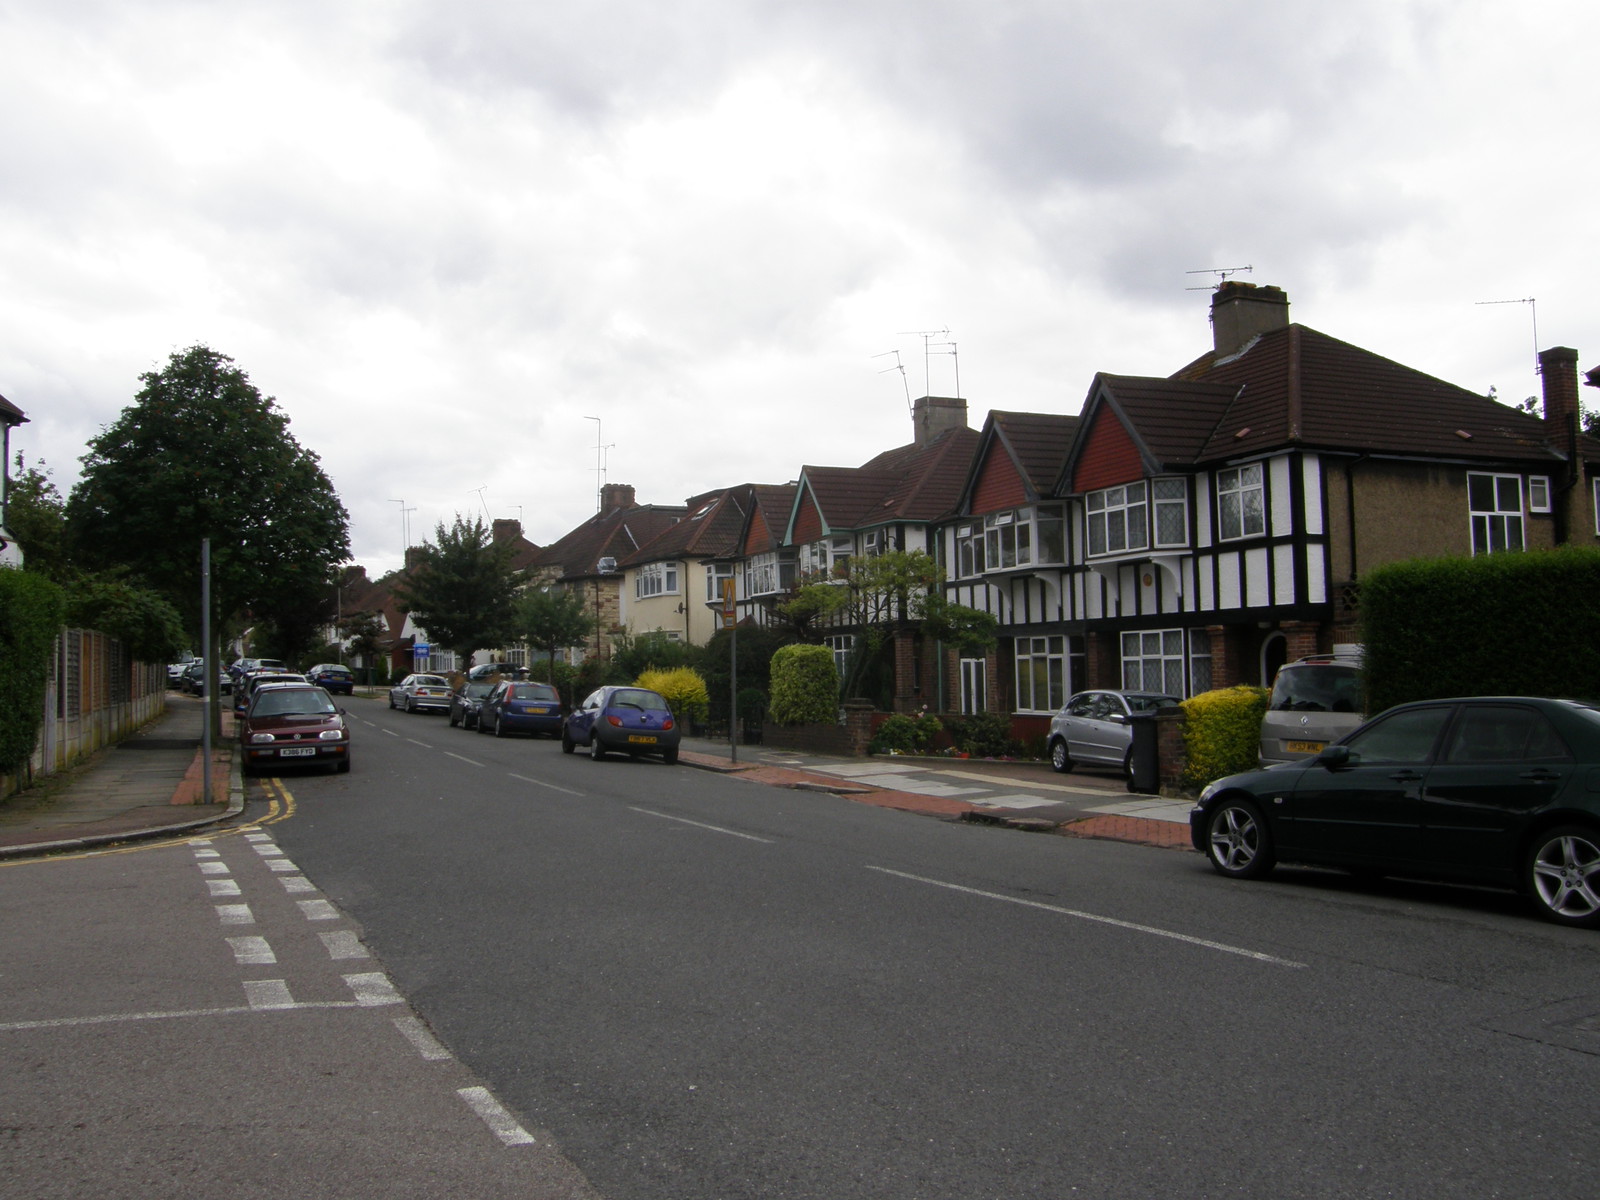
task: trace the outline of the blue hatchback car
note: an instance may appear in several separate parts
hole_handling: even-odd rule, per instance
[[[503,679],[479,704],[476,725],[479,732],[503,737],[509,733],[520,732],[556,735],[562,732],[563,708],[557,688],[547,683]]]
[[[561,736],[563,752],[573,753],[578,745],[586,745],[593,760],[600,760],[609,752],[631,755],[658,755],[669,765],[678,762],[681,729],[665,697],[654,691],[638,687],[613,685],[598,689],[567,717]]]

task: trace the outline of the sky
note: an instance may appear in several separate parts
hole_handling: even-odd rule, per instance
[[[1600,8],[1589,0],[1121,0],[808,0],[606,0],[543,6],[488,0],[0,0],[0,392],[28,415],[11,446],[68,493],[90,440],[132,402],[144,374],[195,343],[229,355],[288,416],[295,440],[318,456],[350,515],[353,558],[377,578],[457,516],[519,519],[529,540],[547,545],[593,514],[602,478],[660,505],[740,482],[784,483],[808,464],[852,466],[911,439],[909,400],[924,394],[965,396],[974,428],[993,410],[1076,413],[1096,372],[1166,376],[1209,348],[1208,293],[1224,276],[1286,290],[1294,320],[1459,385],[1514,401],[1538,392],[1536,349],[1575,346],[1582,371],[1600,361],[1595,277],[1600,203],[1595,57]]]

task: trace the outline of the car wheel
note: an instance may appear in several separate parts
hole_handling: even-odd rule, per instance
[[[403,707],[405,712],[409,714],[414,712],[413,698],[408,695],[405,699]]]
[[[1122,772],[1124,780],[1129,790],[1132,790],[1134,782],[1133,752],[1131,746],[1124,758],[1122,766]]]
[[[351,761],[348,753],[343,759],[338,762],[335,769],[337,773],[348,773],[351,769]]]
[[[606,752],[600,741],[598,734],[592,731],[589,746],[589,752],[590,756],[593,761],[600,761],[606,756]]]
[[[1524,879],[1541,915],[1557,923],[1579,927],[1600,927],[1600,834],[1581,826],[1563,826],[1546,831],[1536,838],[1526,863]]]
[[[1073,764],[1067,752],[1067,745],[1064,739],[1058,738],[1051,742],[1049,750],[1051,767],[1057,772],[1064,773],[1071,771]]]
[[[1271,838],[1260,813],[1252,802],[1241,799],[1223,799],[1213,808],[1206,818],[1206,852],[1213,866],[1219,873],[1233,878],[1246,879],[1258,878],[1268,873],[1275,864]]]
[[[673,748],[663,752],[663,760],[666,765],[673,765],[677,764],[679,757],[679,752],[678,748]]]
[[[561,748],[563,753],[570,754],[575,752],[576,745],[564,729],[560,735],[561,741]]]
[[[388,707],[392,710],[396,709],[397,706],[392,692],[389,695]]]
[[[497,716],[493,732],[497,738],[503,738],[505,734],[503,722]]]

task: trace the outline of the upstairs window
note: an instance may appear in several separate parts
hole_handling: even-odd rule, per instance
[[[1155,546],[1160,547],[1187,546],[1188,539],[1187,479],[1182,478],[1160,478],[1150,481],[1153,495]]]
[[[1146,483],[1140,482],[1090,493],[1087,497],[1089,551],[1091,555],[1111,554],[1147,548],[1149,543],[1148,526],[1148,505]]]
[[[679,591],[678,580],[678,562],[658,562],[644,565],[638,569],[636,576],[636,598],[642,599],[665,594],[675,594]]]
[[[959,579],[982,574],[985,570],[984,534],[981,526],[969,525],[961,525],[956,528],[956,574]]]
[[[1265,531],[1265,499],[1263,470],[1260,463],[1240,467],[1224,469],[1217,472],[1216,481],[1219,533],[1220,539],[1227,540],[1263,535]]]
[[[1468,494],[1471,525],[1472,551],[1474,555],[1506,551],[1520,551],[1525,547],[1520,476],[1468,473]]]
[[[721,601],[723,592],[722,585],[724,580],[732,580],[735,576],[735,566],[731,563],[708,563],[705,568],[706,578],[706,588],[705,599],[708,603]]]

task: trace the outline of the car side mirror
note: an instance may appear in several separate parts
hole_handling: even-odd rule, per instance
[[[1126,724],[1128,720],[1127,715],[1119,712],[1108,714],[1108,720],[1113,723]]]
[[[1344,745],[1328,745],[1316,755],[1314,761],[1329,770],[1336,770],[1350,765],[1352,756],[1349,747]]]

